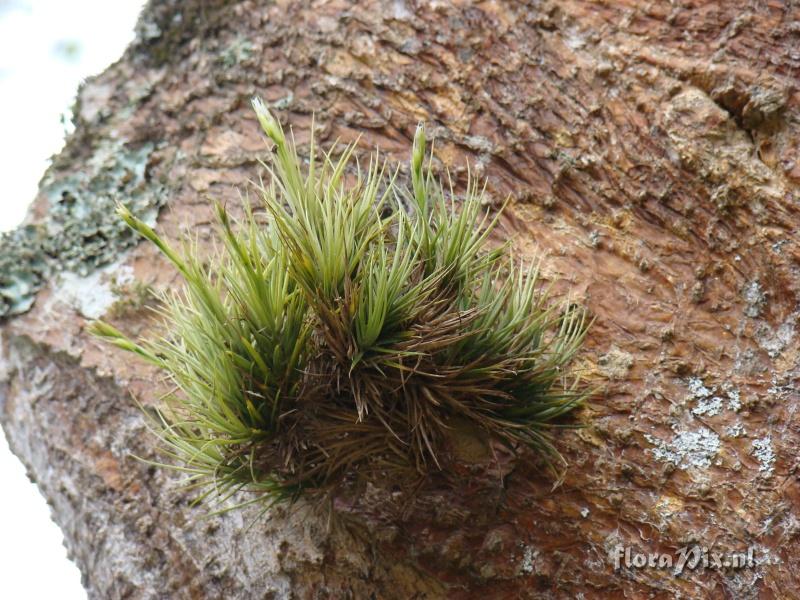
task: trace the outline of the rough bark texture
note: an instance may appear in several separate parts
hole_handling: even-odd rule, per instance
[[[580,362],[592,377],[605,382],[605,393],[580,414],[590,427],[557,436],[570,466],[560,486],[534,469],[518,467],[491,493],[443,493],[429,499],[404,521],[364,517],[359,526],[330,530],[314,515],[277,510],[246,532],[252,511],[202,520],[172,476],[129,457],[153,455],[154,438],[146,433],[130,392],[146,403],[157,402],[156,374],[85,335],[86,318],[103,314],[132,335],[152,327],[131,275],[158,289],[178,281],[150,245],[140,244],[100,271],[49,277],[31,310],[1,325],[0,416],[10,442],[46,495],[92,598],[800,598],[800,483],[798,479],[798,293],[800,289],[800,97],[796,84],[800,60],[800,10],[791,3],[582,1],[544,2],[248,2],[153,0],[142,13],[137,40],[118,63],[83,86],[75,111],[76,130],[44,180],[31,220],[41,220],[68,196],[86,202],[98,195],[136,194],[165,200],[157,228],[172,240],[191,230],[210,238],[210,197],[235,201],[267,150],[248,104],[252,94],[262,95],[303,141],[314,113],[323,145],[340,136],[404,162],[417,121],[426,120],[441,161],[462,176],[467,160],[488,180],[492,200],[513,199],[502,228],[522,256],[543,256],[545,273],[588,305],[597,318]],[[671,552],[695,541],[722,552],[756,546],[757,566],[740,570],[614,569],[607,552],[618,544],[649,552]]]

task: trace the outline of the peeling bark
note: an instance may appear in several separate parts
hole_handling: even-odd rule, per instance
[[[604,383],[604,393],[581,413],[588,428],[558,434],[558,444],[571,464],[560,486],[534,468],[519,466],[491,493],[437,494],[406,518],[388,521],[366,515],[357,525],[328,530],[324,521],[306,512],[274,511],[247,530],[255,510],[204,520],[171,475],[130,457],[153,457],[154,438],[147,434],[129,391],[146,404],[157,401],[156,373],[86,336],[87,318],[104,313],[133,335],[155,326],[136,301],[131,276],[159,289],[176,283],[176,274],[144,243],[87,277],[50,277],[30,311],[0,324],[0,417],[10,441],[49,501],[92,598],[675,598],[800,598],[796,561],[800,555],[800,483],[797,477],[798,414],[798,291],[800,287],[800,97],[796,84],[800,58],[800,12],[792,3],[643,3],[618,1],[512,2],[247,2],[153,0],[141,15],[137,40],[120,61],[82,87],[75,110],[76,131],[52,166],[30,219],[41,220],[54,208],[53,185],[73,179],[117,141],[131,153],[147,147],[143,194],[164,194],[157,229],[173,241],[189,229],[211,239],[211,197],[235,204],[266,150],[248,103],[254,93],[263,96],[302,141],[307,140],[313,112],[321,144],[357,139],[365,152],[377,146],[394,162],[406,160],[417,121],[426,120],[441,163],[463,181],[467,161],[487,180],[492,201],[513,197],[499,235],[512,239],[521,257],[541,256],[546,277],[560,280],[558,289],[581,299],[597,317],[581,360],[588,375]],[[756,546],[757,565],[746,570],[686,570],[679,578],[664,569],[613,568],[608,552],[618,544],[646,552],[670,552],[695,542],[721,552]],[[89,200],[98,188],[77,182]]]

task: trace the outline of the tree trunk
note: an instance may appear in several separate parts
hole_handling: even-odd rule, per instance
[[[46,270],[18,239],[5,245],[18,278],[31,271],[29,294],[7,295],[0,361],[0,417],[10,442],[46,495],[92,598],[799,598],[800,484],[796,475],[800,400],[797,333],[800,281],[800,96],[795,86],[800,62],[800,11],[791,3],[577,1],[544,2],[248,2],[152,0],[139,20],[137,39],[120,61],[82,87],[74,112],[76,130],[44,179],[30,220],[49,227],[32,252],[46,253]],[[308,136],[313,113],[320,144],[357,139],[365,152],[377,146],[394,162],[406,162],[417,121],[425,120],[439,159],[463,182],[466,164],[486,178],[493,203],[512,198],[499,235],[510,238],[521,257],[541,256],[544,272],[597,316],[579,363],[589,377],[603,383],[603,392],[578,415],[587,428],[558,433],[557,444],[570,464],[560,485],[534,468],[518,466],[489,494],[437,493],[403,518],[388,520],[362,515],[355,527],[333,527],[310,511],[276,509],[258,521],[256,508],[206,519],[174,475],[131,458],[153,458],[156,439],[148,433],[130,392],[146,405],[158,402],[157,373],[86,335],[88,320],[103,315],[132,336],[155,325],[143,308],[142,283],[161,290],[180,281],[150,244],[136,244],[114,224],[113,199],[125,198],[155,220],[159,231],[174,241],[190,230],[211,244],[211,197],[235,204],[267,150],[248,100],[262,95],[302,143]],[[755,563],[741,568],[660,569],[613,563],[615,547],[673,556],[694,543],[719,553],[754,549]],[[94,207],[91,219],[80,217],[82,206]]]

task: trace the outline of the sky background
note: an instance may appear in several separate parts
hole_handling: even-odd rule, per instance
[[[0,232],[12,229],[23,219],[51,156],[61,149],[69,121],[68,115],[81,79],[102,71],[119,57],[133,38],[133,28],[142,5],[141,0],[0,0],[0,160],[3,188],[0,198]],[[36,487],[27,479],[24,467],[9,450],[4,435],[0,435],[0,589],[0,598],[11,600],[24,599],[85,600],[87,596],[81,585],[79,569],[67,558],[61,532],[51,519],[49,508]]]

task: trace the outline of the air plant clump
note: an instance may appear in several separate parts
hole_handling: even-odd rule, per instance
[[[237,222],[218,204],[220,246],[217,258],[205,263],[191,245],[179,253],[122,206],[118,211],[129,226],[156,245],[183,275],[186,288],[166,294],[158,309],[170,334],[134,343],[106,322],[94,323],[94,333],[160,367],[174,387],[159,411],[155,429],[167,453],[193,484],[224,496],[243,489],[255,492],[254,501],[290,500],[302,493],[329,496],[368,482],[378,484],[419,481],[445,469],[453,457],[453,440],[463,423],[516,453],[532,451],[550,465],[560,459],[547,432],[557,419],[577,407],[588,394],[567,369],[582,343],[587,325],[586,312],[573,304],[552,302],[537,283],[537,270],[507,257],[506,248],[486,249],[486,239],[497,222],[482,205],[482,188],[471,178],[459,210],[452,204],[452,182],[446,190],[425,163],[426,143],[423,127],[417,129],[412,152],[410,190],[375,157],[364,172],[348,146],[336,160],[330,151],[317,160],[312,139],[308,165],[304,167],[292,140],[259,100],[253,102],[260,124],[274,145],[267,184],[256,186],[264,206],[253,210],[246,202],[244,218]]]

